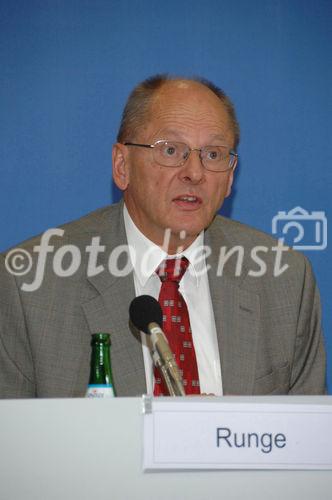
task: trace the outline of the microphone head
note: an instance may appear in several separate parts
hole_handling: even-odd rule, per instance
[[[160,327],[162,324],[162,310],[158,301],[151,296],[147,295],[142,295],[133,299],[130,305],[129,309],[129,313],[130,319],[136,328],[148,334],[150,333],[148,327],[149,324],[153,322],[157,323]]]

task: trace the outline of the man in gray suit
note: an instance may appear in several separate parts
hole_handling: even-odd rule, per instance
[[[151,391],[153,380],[152,369],[145,348],[128,326],[128,307],[135,295],[148,291],[157,297],[159,286],[154,272],[141,275],[140,265],[151,248],[160,259],[168,235],[165,255],[182,254],[189,257],[189,266],[194,274],[194,281],[190,281],[189,273],[183,291],[188,306],[202,392],[219,394],[322,394],[325,390],[325,358],[320,323],[319,295],[309,263],[303,255],[281,248],[270,236],[215,214],[230,193],[237,161],[238,127],[232,104],[222,91],[207,81],[155,77],[140,84],[132,93],[125,109],[117,141],[113,149],[113,179],[124,194],[124,200],[20,245],[31,265],[29,273],[22,276],[12,272],[14,251],[1,256],[0,273],[0,398],[34,397],[84,397],[89,375],[90,335],[96,332],[111,332],[112,364],[115,390],[118,396],[136,396]],[[199,243],[205,244],[198,267],[192,258]],[[147,269],[152,261],[146,258]]]

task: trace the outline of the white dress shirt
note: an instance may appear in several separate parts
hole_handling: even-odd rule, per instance
[[[199,376],[201,393],[222,395],[222,385],[220,360],[215,323],[205,259],[199,250],[204,244],[204,232],[202,231],[191,245],[180,254],[188,259],[189,265],[180,283],[179,290],[187,304],[196,356]],[[146,294],[158,299],[161,286],[161,282],[155,271],[164,259],[177,257],[174,255],[170,256],[161,248],[144,236],[134,223],[124,204],[124,221],[130,256],[134,271],[135,296]],[[148,344],[148,335],[141,333],[147,389],[147,394],[153,394],[154,379],[153,374],[153,365]]]

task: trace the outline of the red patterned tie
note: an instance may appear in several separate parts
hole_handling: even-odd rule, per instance
[[[189,264],[188,260],[184,257],[176,259],[168,259],[163,262],[156,271],[162,282],[159,296],[159,300],[163,313],[163,329],[182,375],[186,394],[200,394],[198,370],[195,351],[193,343],[188,311],[186,303],[179,291],[179,283],[185,272]],[[154,396],[168,395],[168,391],[163,382],[158,371],[155,367],[155,377]]]

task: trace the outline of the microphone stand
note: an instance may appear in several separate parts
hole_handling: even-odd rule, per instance
[[[166,386],[170,396],[186,396],[185,391],[182,382],[173,377],[174,368],[173,371],[164,361],[159,354],[158,349],[153,349],[151,352],[154,365],[158,368],[162,378]]]

